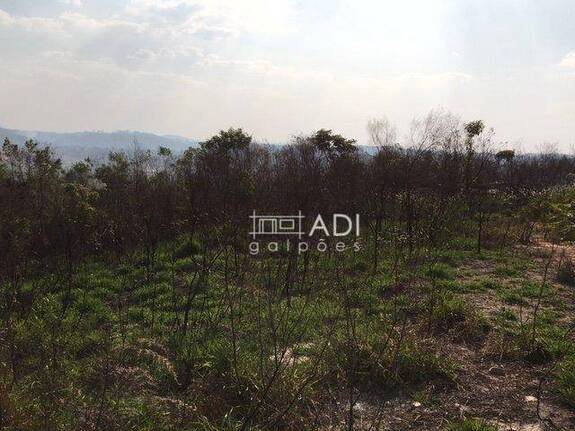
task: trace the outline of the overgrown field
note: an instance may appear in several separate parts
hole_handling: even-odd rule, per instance
[[[297,279],[286,280],[289,258],[241,256],[241,264],[232,265],[232,249],[203,256],[204,247],[195,240],[184,238],[161,246],[151,261],[137,252],[121,265],[94,261],[83,266],[72,280],[54,275],[28,281],[21,287],[10,332],[3,332],[2,371],[2,423],[10,429],[204,430],[225,429],[382,429],[506,430],[514,424],[552,423],[569,430],[574,424],[571,408],[575,407],[575,355],[572,325],[575,302],[572,273],[565,275],[566,253],[544,246],[493,248],[476,254],[474,241],[462,238],[398,264],[386,253],[375,273],[370,269],[368,252],[342,256],[318,253],[295,257]]]
[[[415,123],[402,146],[388,121],[370,122],[370,133],[377,152],[371,156],[354,145],[355,141],[323,129],[278,148],[256,144],[240,129],[228,129],[176,157],[165,147],[157,152],[111,153],[108,161],[97,165],[90,160],[65,168],[49,148],[30,140],[22,147],[5,140],[0,155],[0,428],[13,431],[92,430],[120,431],[217,430],[501,430],[575,429],[574,271],[575,211],[575,157],[553,154],[517,155],[511,150],[492,151],[493,132],[478,121],[463,123],[451,114],[433,112]],[[283,246],[274,252],[263,246],[257,255],[250,247],[251,214],[302,214],[306,233],[318,215],[334,221],[336,214],[359,215],[361,229],[342,239],[348,250],[339,250],[328,230],[305,238],[311,245],[305,254]],[[323,239],[327,251],[317,250]]]

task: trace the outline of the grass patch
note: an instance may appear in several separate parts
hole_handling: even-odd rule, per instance
[[[493,290],[498,290],[503,288],[503,286],[499,281],[491,279],[483,279],[479,281],[481,285],[484,289]]]
[[[528,281],[521,287],[520,292],[522,296],[532,299],[538,298],[541,294],[542,299],[543,298],[547,297],[549,293],[549,288],[547,285],[541,286],[541,283],[536,282]]]
[[[559,393],[564,401],[571,407],[575,408],[575,356],[571,356],[563,361],[559,366],[557,374],[557,384]]]
[[[453,423],[448,426],[444,431],[498,431],[498,428],[496,426],[489,424],[483,420],[473,419],[468,419],[461,422]]]
[[[433,381],[440,381],[451,382],[455,380],[457,374],[458,366],[447,358],[440,356],[432,350],[418,345],[417,343],[406,343],[401,349],[398,356],[396,374],[400,382],[417,385],[423,383]]]
[[[437,280],[434,285],[441,290],[445,290],[456,293],[468,293],[481,292],[486,290],[482,283],[478,281],[461,282],[456,280]]]
[[[504,265],[497,265],[493,273],[500,277],[515,277],[519,275],[520,275],[520,271],[515,267],[506,264]]]
[[[454,278],[454,272],[452,267],[446,264],[442,263],[437,263],[426,268],[424,272],[425,276],[431,279],[449,280]]]
[[[512,310],[505,308],[503,308],[497,311],[497,318],[503,321],[510,322],[515,322],[519,319],[518,318]]]
[[[469,314],[469,308],[466,302],[462,299],[450,293],[443,293],[438,296],[435,303],[431,317],[432,321],[432,325],[436,331],[445,332],[452,328],[456,323],[465,321]]]
[[[528,303],[518,291],[514,290],[505,289],[498,291],[498,297],[504,302],[509,305],[521,305],[526,306]]]

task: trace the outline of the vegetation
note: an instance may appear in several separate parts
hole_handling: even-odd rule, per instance
[[[280,148],[258,145],[240,129],[229,129],[177,157],[164,147],[156,154],[136,150],[133,154],[111,153],[108,161],[97,166],[89,160],[64,168],[51,149],[30,141],[22,148],[5,140],[0,156],[0,318],[0,428],[12,430],[202,430],[401,429],[496,430],[496,421],[544,423],[567,428],[568,413],[557,416],[547,412],[567,412],[574,404],[573,282],[572,213],[570,174],[575,173],[575,159],[560,155],[520,156],[511,151],[491,152],[492,132],[479,121],[461,124],[448,114],[434,113],[415,123],[407,146],[398,146],[393,128],[385,121],[370,121],[369,132],[379,151],[373,156],[361,152],[352,140],[323,129]],[[361,216],[361,237],[344,239],[345,250],[337,250],[334,236],[312,237],[305,253],[282,243],[276,252],[263,245],[257,254],[251,253],[250,218],[254,210],[262,214],[304,214],[307,231],[317,213],[329,220],[334,212]],[[534,396],[540,402],[529,404],[522,395]],[[317,248],[321,239],[327,245],[325,253]],[[550,406],[543,414],[539,404]]]
[[[451,425],[448,429],[448,431],[497,431],[497,427],[490,425],[483,421],[477,420],[465,420],[465,421]]]

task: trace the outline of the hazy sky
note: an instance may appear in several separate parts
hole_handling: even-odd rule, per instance
[[[446,108],[466,120],[481,119],[495,128],[498,139],[521,143],[523,150],[534,150],[543,142],[559,142],[563,151],[575,144],[575,1],[571,0],[81,0],[0,0],[0,125],[5,127],[53,131],[105,130],[130,129],[203,138],[230,126],[242,126],[260,140],[285,141],[292,135],[327,127],[366,142],[365,124],[369,118],[386,116],[404,131],[411,119],[435,108]]]

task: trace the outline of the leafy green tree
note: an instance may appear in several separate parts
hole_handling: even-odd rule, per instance
[[[356,141],[352,139],[348,139],[338,134],[334,134],[332,130],[324,129],[319,129],[310,139],[311,143],[319,150],[331,156],[341,156],[355,152],[357,149],[355,145]]]
[[[252,137],[248,135],[240,128],[230,128],[226,131],[222,130],[216,135],[201,144],[201,148],[206,151],[213,151],[221,153],[226,153],[233,150],[243,150],[247,148],[252,141]]]

